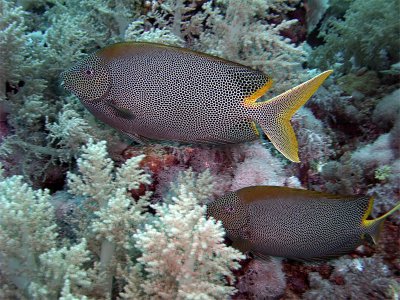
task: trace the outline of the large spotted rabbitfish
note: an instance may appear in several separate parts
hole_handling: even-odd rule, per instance
[[[147,140],[167,140],[187,142],[223,144],[251,141],[259,138],[258,124],[278,150],[291,161],[299,162],[297,140],[290,122],[292,116],[312,95],[329,75],[332,71],[327,71],[269,100],[258,101],[272,85],[272,79],[263,73],[243,65],[212,56],[182,48],[150,43],[125,42],[108,46],[90,55],[62,74],[63,86],[78,96],[86,108],[97,118],[124,133],[141,144]]]

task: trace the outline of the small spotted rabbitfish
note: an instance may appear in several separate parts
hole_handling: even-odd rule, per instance
[[[263,73],[246,66],[209,55],[181,48],[152,43],[124,42],[108,46],[88,56],[61,75],[64,87],[76,95],[87,109],[98,119],[119,130],[138,142],[143,143],[148,140],[166,140],[197,143],[211,143],[218,144],[237,143],[259,139],[258,124],[277,149],[291,161],[299,162],[297,140],[290,122],[292,116],[314,93],[332,71],[327,71],[267,101],[257,101],[272,85],[272,79]]]
[[[323,259],[334,257],[350,252],[360,245],[365,241],[376,244],[385,219],[400,208],[400,203],[385,215],[375,219],[368,219],[373,207],[373,197],[367,196],[343,196],[286,187],[266,186],[251,186],[229,193],[210,203],[207,207],[207,215],[221,221],[229,239],[233,240],[233,246],[244,252],[250,251],[258,257],[276,256],[305,261]]]

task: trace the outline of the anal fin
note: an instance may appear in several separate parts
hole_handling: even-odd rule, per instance
[[[125,131],[122,131],[124,134],[137,143],[141,144],[142,145],[147,144],[151,141],[150,140],[139,135],[134,133],[130,133]]]

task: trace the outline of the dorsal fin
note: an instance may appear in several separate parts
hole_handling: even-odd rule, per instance
[[[367,209],[362,219],[362,227],[364,227],[367,231],[367,233],[371,238],[374,244],[377,244],[379,240],[381,230],[383,229],[383,225],[386,218],[395,212],[400,209],[400,202],[393,208],[385,214],[375,219],[369,220],[367,219],[372,211],[373,205],[374,200],[373,197],[370,197],[370,201]]]
[[[322,199],[327,199],[335,201],[355,201],[359,200],[361,201],[365,201],[365,196],[349,195],[340,195],[330,194],[322,192],[312,191],[300,189],[278,186],[252,186],[250,187],[246,187],[241,189],[236,192],[238,196],[243,202],[247,203],[251,203],[255,201],[261,201],[270,199],[283,198],[297,198]]]
[[[129,41],[127,42],[121,42],[109,45],[97,51],[96,54],[104,59],[109,60],[116,58],[126,57],[127,56],[136,55],[141,53],[148,54],[152,51],[158,51],[165,50],[191,54],[197,56],[206,58],[213,61],[219,61],[223,63],[228,65],[235,66],[247,69],[252,70],[250,67],[212,55],[192,50],[191,49],[157,43],[147,42],[137,42]]]

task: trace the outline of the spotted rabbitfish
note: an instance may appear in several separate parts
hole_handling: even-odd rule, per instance
[[[332,71],[326,71],[303,83],[269,100],[258,101],[272,85],[272,78],[258,70],[213,56],[181,48],[152,43],[134,42],[124,42],[108,46],[90,55],[63,73],[62,78],[64,87],[74,93],[91,113],[100,120],[119,130],[138,142],[142,143],[148,140],[166,140],[186,142],[223,144],[250,141],[260,138],[257,123],[277,149],[291,161],[299,162],[297,140],[290,122],[292,116],[314,93]]]
[[[260,257],[273,256],[285,257],[297,260],[315,260],[338,256],[350,252],[360,245],[365,241],[376,244],[385,219],[400,208],[400,202],[390,211],[384,215],[375,219],[369,219],[373,206],[373,197],[367,196],[343,196],[286,187],[266,186],[251,186],[227,194],[210,203],[207,208],[207,214],[222,222],[228,236],[233,242],[233,246],[245,252],[249,251]]]

